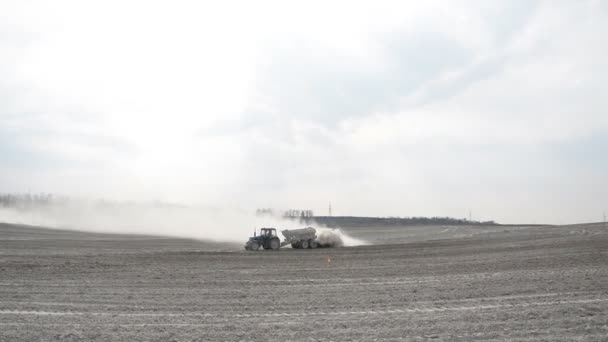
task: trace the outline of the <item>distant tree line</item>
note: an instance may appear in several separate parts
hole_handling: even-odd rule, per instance
[[[284,212],[283,217],[290,218],[310,218],[314,217],[314,214],[312,210],[299,210],[291,209]]]
[[[465,219],[461,219],[446,217],[366,217],[344,216],[318,216],[301,219],[302,223],[311,224],[316,223],[325,225],[329,227],[351,227],[388,226],[426,225],[495,225],[495,221],[472,221]]]
[[[59,198],[49,193],[43,193],[33,194],[27,193],[23,194],[7,193],[0,193],[0,207],[9,208],[27,208],[39,206],[43,206],[58,202],[64,200],[63,198]]]
[[[182,204],[166,202],[158,200],[143,202],[132,201],[132,200],[121,201],[102,199],[91,199],[52,194],[50,193],[39,193],[35,194],[27,193],[0,193],[0,208],[33,209],[48,206],[85,205],[89,207],[102,209],[125,208],[144,208],[152,210],[159,209],[181,209],[189,207]]]
[[[287,219],[298,220],[304,224],[313,224],[315,223],[325,225],[329,227],[349,227],[390,226],[423,225],[496,225],[495,221],[477,221],[464,218],[441,217],[437,216],[433,217],[368,217],[346,216],[315,216],[313,210],[302,210],[290,209],[282,212],[280,216]],[[261,208],[256,210],[256,215],[261,216],[275,216],[276,211],[270,208]]]
[[[285,218],[311,218],[315,216],[312,210],[306,210],[290,209],[283,212],[281,216]],[[256,216],[264,216],[266,215],[271,216],[275,216],[275,211],[270,208],[260,208],[256,210]]]
[[[260,208],[256,210],[256,215],[259,216],[274,216],[274,210],[270,208]]]

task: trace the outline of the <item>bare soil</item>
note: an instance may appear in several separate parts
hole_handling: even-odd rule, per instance
[[[184,239],[82,233],[0,224],[0,341],[78,341],[83,340],[122,341],[299,340],[322,341],[444,340],[453,341],[485,340],[608,341],[608,232],[601,224],[551,227],[378,227],[346,229],[354,237],[368,239],[373,245],[328,249],[245,252],[240,245],[210,243]]]

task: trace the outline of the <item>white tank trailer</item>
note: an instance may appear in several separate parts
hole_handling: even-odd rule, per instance
[[[260,234],[254,234],[254,236],[249,238],[245,246],[245,250],[259,250],[260,248],[276,250],[289,244],[296,249],[316,248],[329,247],[333,247],[333,244],[322,244],[318,239],[316,229],[312,227],[288,230],[282,230],[281,232],[285,239],[281,243],[277,235],[275,228],[260,228]]]
[[[320,246],[317,240],[316,229],[310,227],[298,229],[286,230],[280,231],[285,238],[284,244],[288,244],[287,243],[291,244],[292,248],[303,248],[301,249],[310,248],[316,248]]]

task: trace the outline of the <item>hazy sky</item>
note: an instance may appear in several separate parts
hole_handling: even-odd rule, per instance
[[[502,222],[551,222],[599,221],[608,206],[608,10],[608,1],[369,1],[362,3],[351,1],[243,1],[193,2],[115,1],[0,1],[0,192],[48,192],[115,199],[159,200],[251,209],[262,207],[313,209],[323,215],[330,200],[336,215],[432,216],[466,217],[471,209],[475,219],[493,219]]]

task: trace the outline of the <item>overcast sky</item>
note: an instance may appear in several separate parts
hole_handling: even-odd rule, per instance
[[[562,223],[600,221],[608,202],[608,1],[368,1],[364,3],[349,1],[243,1],[193,2],[113,1],[0,1],[0,192],[44,192],[124,200],[156,200],[251,209],[262,207],[312,209],[324,215],[331,200],[335,215],[430,216],[466,217],[471,209],[474,219],[508,222]]]

